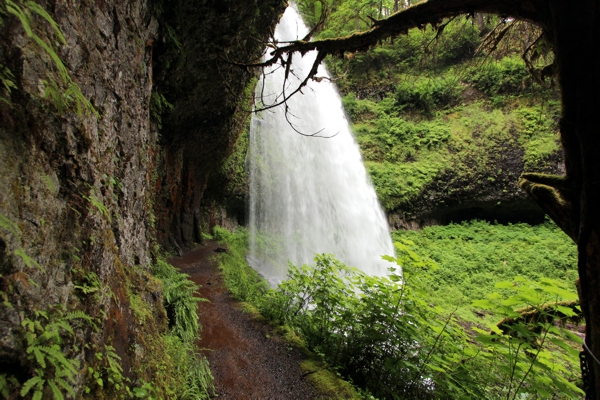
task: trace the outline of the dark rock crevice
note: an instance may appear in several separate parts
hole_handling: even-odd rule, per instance
[[[240,62],[256,61],[261,55],[279,17],[284,10],[284,3],[280,0],[240,2],[230,1],[209,2],[180,0],[163,13],[162,31],[154,52],[155,68],[155,89],[174,105],[164,116],[161,137],[166,149],[161,156],[161,163],[168,166],[161,169],[156,201],[158,234],[159,242],[167,247],[190,248],[212,224],[215,218],[199,210],[209,208],[210,199],[216,197],[222,183],[214,184],[216,180],[210,177],[217,174],[224,161],[231,153],[238,138],[246,124],[251,105],[248,87],[255,73],[227,62],[229,60]],[[225,198],[222,203],[223,209],[217,212],[225,212],[229,199]],[[166,203],[173,204],[169,209],[162,206]],[[181,47],[173,44],[175,38]]]

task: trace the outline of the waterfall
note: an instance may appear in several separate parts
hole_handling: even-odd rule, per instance
[[[385,275],[390,264],[381,259],[381,255],[393,255],[394,251],[387,222],[365,169],[357,146],[344,113],[340,97],[334,85],[325,78],[319,82],[313,81],[287,102],[289,109],[287,115],[283,106],[263,111],[252,117],[248,161],[250,176],[249,228],[250,232],[250,265],[274,284],[286,278],[288,260],[296,265],[311,263],[316,253],[331,253],[342,262],[373,275]],[[280,101],[285,74],[285,69],[275,67],[266,71],[256,90],[256,100],[266,106]],[[276,29],[275,37],[280,42],[304,37],[309,32],[295,9],[288,7]],[[308,53],[302,58],[296,53],[286,86],[286,93],[291,92],[307,74],[317,54]],[[317,76],[328,77],[326,69],[321,65]],[[302,136],[318,133],[316,137]]]

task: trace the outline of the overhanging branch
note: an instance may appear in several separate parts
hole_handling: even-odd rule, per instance
[[[318,51],[318,58],[324,58],[325,56],[365,50],[388,38],[405,34],[412,28],[424,28],[429,24],[436,27],[442,23],[443,19],[463,14],[472,14],[478,12],[502,15],[531,22],[546,27],[550,17],[546,5],[540,0],[430,0],[418,4],[396,13],[385,19],[380,20],[368,31],[358,32],[346,37],[312,41],[299,40],[291,42],[270,52],[270,59],[262,63],[246,64],[245,66],[261,67],[273,65],[282,59],[283,55],[297,52],[303,55],[310,51]]]

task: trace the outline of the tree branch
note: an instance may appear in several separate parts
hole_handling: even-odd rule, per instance
[[[246,65],[259,67],[272,65],[278,61],[282,55],[297,52],[303,55],[314,50],[323,58],[327,55],[340,54],[368,49],[385,39],[407,33],[410,28],[424,28],[429,24],[435,27],[439,26],[444,18],[454,17],[461,14],[480,12],[510,16],[514,18],[531,22],[547,28],[549,24],[545,22],[550,20],[549,11],[544,3],[539,0],[429,0],[403,10],[377,22],[370,30],[355,33],[346,37],[321,40],[311,42],[299,40],[271,51],[269,60],[261,63]]]

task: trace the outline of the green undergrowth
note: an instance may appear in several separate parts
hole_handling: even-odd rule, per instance
[[[441,110],[428,117],[415,116],[402,112],[391,96],[377,102],[367,99],[358,99],[352,94],[348,94],[343,100],[353,122],[353,128],[369,173],[383,207],[388,211],[401,210],[410,212],[413,203],[426,194],[429,187],[436,185],[438,195],[451,195],[455,191],[473,191],[497,182],[515,186],[521,171],[543,171],[552,165],[553,157],[560,149],[557,124],[559,109],[559,104],[553,100],[541,105],[530,99],[521,98],[512,102],[509,108],[493,108],[483,100],[468,102],[445,110]]]
[[[249,233],[245,228],[239,227],[235,233],[217,226],[214,229],[214,239],[227,246],[227,252],[222,253],[217,256],[219,267],[226,286],[235,297],[241,301],[240,305],[242,309],[250,314],[256,319],[263,320],[272,323],[271,319],[265,317],[263,313],[265,295],[272,290],[267,283],[255,270],[248,266],[246,259],[248,248]],[[299,365],[309,380],[320,394],[319,398],[330,399],[355,399],[362,398],[349,383],[343,380],[336,374],[328,369],[328,364],[324,363],[316,354],[310,351],[305,342],[291,327],[279,324],[274,324],[274,332],[288,343],[306,354],[307,359]]]
[[[123,371],[120,357],[110,345],[108,350],[96,349],[96,361],[88,365],[85,398],[104,399],[120,399],[135,398],[158,399],[167,398],[197,400],[210,398],[214,393],[213,379],[207,359],[199,352],[195,344],[199,338],[201,327],[198,321],[198,303],[205,300],[195,296],[199,287],[193,283],[186,274],[181,273],[161,257],[157,257],[155,263],[150,266],[150,271],[140,266],[128,267],[127,290],[126,294],[131,312],[142,333],[136,336],[136,342],[130,346],[139,352],[131,368],[137,378],[133,381]],[[149,301],[147,293],[160,293],[166,316]],[[90,285],[94,280],[87,279],[81,287],[91,293],[95,293]]]
[[[417,231],[397,231],[393,233],[394,240],[410,241],[410,247],[439,266],[429,285],[432,297],[439,304],[455,305],[461,304],[457,312],[463,319],[474,322],[481,321],[481,315],[476,316],[471,305],[472,301],[486,297],[494,291],[494,283],[500,280],[509,280],[516,276],[522,276],[533,281],[550,278],[558,281],[574,293],[575,289],[574,281],[577,277],[577,256],[575,244],[551,221],[547,220],[544,224],[533,226],[524,223],[503,225],[481,221],[474,221],[448,225],[427,227]],[[491,321],[492,315],[486,315],[486,321]]]
[[[39,304],[33,309],[22,309],[15,297],[16,286],[5,279],[0,294],[1,308],[18,310],[18,324],[12,335],[22,343],[23,352],[19,360],[3,366],[14,365],[13,370],[5,369],[0,373],[0,398],[63,399],[68,398],[119,399],[139,398],[154,399],[206,399],[214,395],[213,379],[206,358],[199,353],[194,343],[199,339],[198,304],[202,299],[196,297],[198,286],[159,256],[152,266],[124,265],[115,257],[114,269],[108,277],[101,277],[82,262],[83,248],[89,243],[85,241],[72,255],[70,274],[72,292],[68,302],[55,304]],[[25,248],[19,246],[10,254],[11,262],[22,266],[13,274],[25,288],[45,284],[46,266],[40,264],[30,256]],[[23,244],[22,231],[10,218],[0,214],[0,229],[17,243]],[[101,327],[107,324],[111,325],[111,335],[103,335]],[[113,239],[112,232],[106,237]]]
[[[343,264],[330,255],[316,255],[314,265],[289,266],[288,278],[273,289],[267,287],[245,262],[245,246],[249,232],[242,229],[234,234],[216,227],[215,234],[223,243],[230,244],[228,254],[219,255],[221,268],[227,284],[233,286],[236,297],[246,300],[288,340],[310,350],[327,369],[330,377],[341,376],[359,388],[362,398],[432,399],[437,398],[575,398],[581,396],[578,366],[578,346],[582,341],[555,320],[576,319],[579,311],[574,292],[562,281],[545,277],[512,276],[503,281],[491,283],[482,298],[471,301],[470,305],[488,314],[491,318],[478,324],[468,323],[459,315],[459,308],[454,301],[443,302],[431,285],[438,280],[442,267],[430,257],[420,255],[424,249],[408,239],[400,238],[396,245],[398,257],[384,257],[390,262],[391,272],[388,277],[372,277]],[[536,318],[522,318],[520,310],[535,311]],[[303,366],[307,372],[318,371],[320,367],[307,365]]]
[[[199,287],[190,280],[188,275],[181,273],[173,266],[169,264],[162,258],[158,258],[152,269],[153,275],[161,281],[163,289],[163,303],[167,312],[169,327],[168,333],[159,339],[164,343],[166,356],[168,360],[162,373],[171,375],[173,387],[169,388],[172,397],[183,399],[207,399],[214,395],[213,377],[209,367],[208,361],[197,349],[195,343],[199,340],[201,327],[198,321],[198,303],[206,300],[195,296]]]

